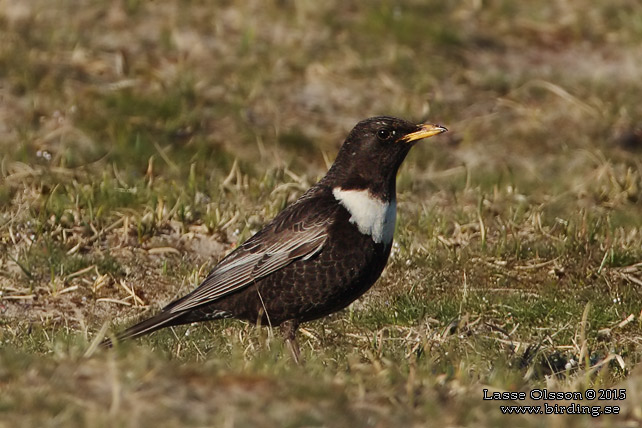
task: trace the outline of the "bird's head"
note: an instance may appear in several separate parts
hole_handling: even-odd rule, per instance
[[[334,163],[324,179],[332,186],[339,186],[345,189],[367,189],[382,188],[385,192],[394,191],[394,184],[396,175],[399,168],[412,146],[421,140],[447,131],[446,127],[430,124],[415,124],[398,118],[382,116],[367,119],[360,122],[354,127],[347,137],[340,150]]]

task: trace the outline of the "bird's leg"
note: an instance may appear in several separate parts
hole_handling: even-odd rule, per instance
[[[297,341],[296,340],[296,331],[300,323],[296,320],[287,320],[280,325],[280,331],[290,350],[294,361],[297,365],[300,364],[300,353]]]

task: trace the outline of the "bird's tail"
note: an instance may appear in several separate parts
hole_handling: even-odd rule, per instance
[[[114,336],[117,342],[131,339],[148,334],[165,327],[183,324],[190,321],[181,321],[185,313],[181,312],[172,313],[168,311],[163,311],[157,315],[132,326]],[[111,338],[106,338],[98,345],[102,348],[108,348],[113,346],[113,342]]]

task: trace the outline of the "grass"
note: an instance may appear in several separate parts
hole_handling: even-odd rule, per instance
[[[640,129],[639,48],[642,32],[633,1],[538,5],[502,1],[443,4],[438,2],[313,3],[168,1],[160,5],[131,1],[110,4],[37,1],[7,6],[0,11],[0,239],[0,426],[453,426],[632,425],[642,423],[641,331],[642,245],[642,168],[639,139],[623,139]],[[382,278],[368,293],[344,311],[304,326],[299,337],[305,364],[294,366],[279,337],[236,320],[170,329],[105,352],[92,352],[92,344],[104,331],[126,326],[195,287],[215,262],[301,194],[324,173],[349,129],[359,120],[380,113],[445,124],[450,132],[413,149],[398,178],[399,213],[393,253]],[[500,405],[545,403],[531,398],[521,402],[483,400],[483,390],[527,392],[537,388],[552,391],[627,390],[624,400],[585,400],[576,404],[621,407],[618,415],[502,415]],[[569,401],[547,400],[546,404],[570,405]]]

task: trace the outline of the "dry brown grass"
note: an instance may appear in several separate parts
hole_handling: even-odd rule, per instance
[[[186,426],[371,426],[632,425],[641,423],[640,340],[642,269],[642,163],[639,158],[641,29],[635,0],[520,5],[502,1],[442,3],[237,1],[97,2],[0,2],[0,249],[0,426]],[[108,321],[125,324],[193,288],[216,261],[307,188],[327,168],[346,132],[359,120],[379,113],[444,123],[451,131],[438,143],[415,148],[399,176],[399,221],[392,261],[378,285],[348,310],[304,327],[301,336],[305,367],[293,367],[268,332],[235,322],[171,330],[111,352],[84,356]],[[527,391],[537,387],[581,392],[588,388],[627,388],[619,416],[502,416],[498,404],[481,400],[481,389]]]

